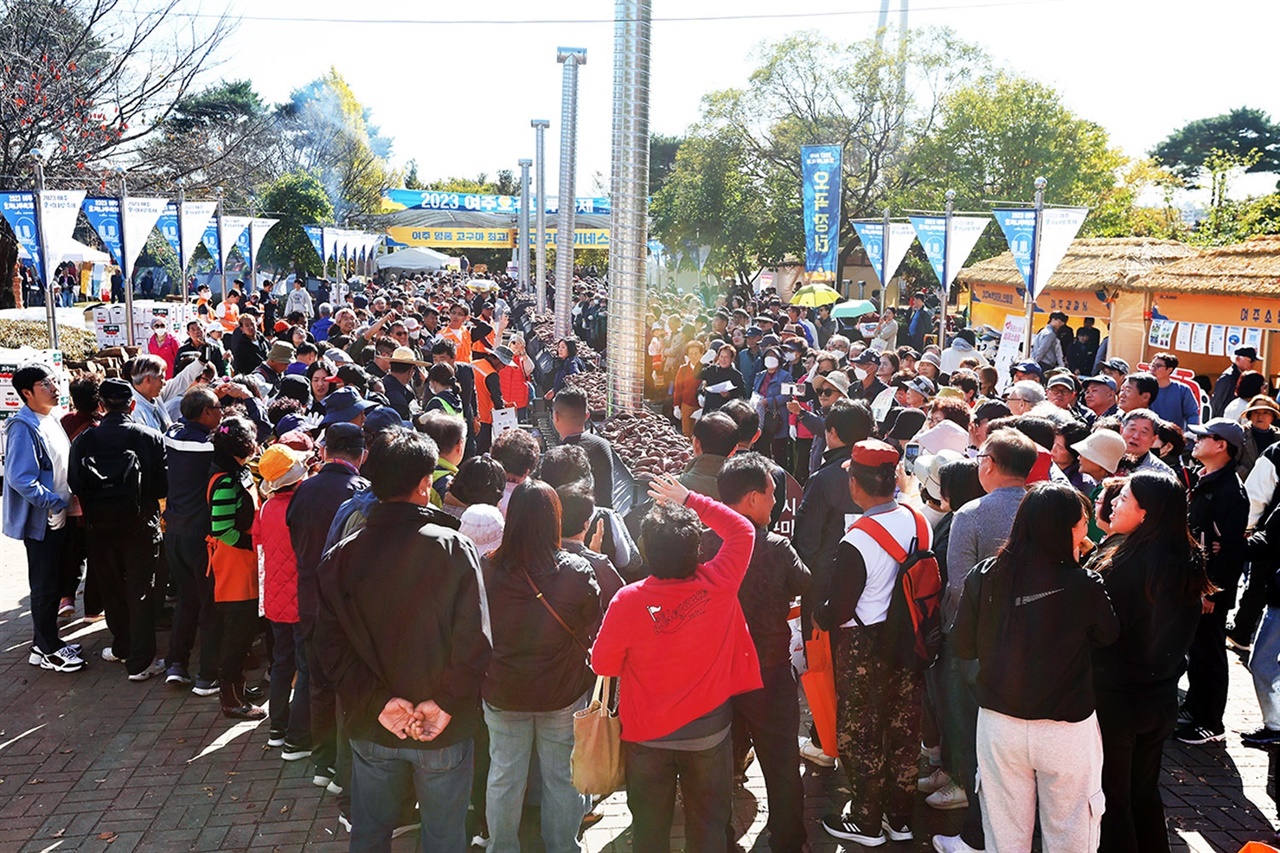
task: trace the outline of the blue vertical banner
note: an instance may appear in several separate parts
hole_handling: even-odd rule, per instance
[[[86,217],[117,265],[121,265],[121,235],[119,199],[112,197],[86,198],[82,205]]]
[[[949,229],[947,216],[910,216],[911,224],[942,286],[944,293],[949,293],[950,286],[968,258],[974,246],[990,220],[986,217],[968,216],[951,216]]]
[[[810,281],[835,281],[838,277],[839,234],[840,228],[842,150],[840,146],[802,146],[801,151],[803,204],[806,242],[806,271]]]
[[[1032,208],[1017,208],[1013,209],[996,209],[992,211],[994,218],[1004,234],[1013,257],[1014,263],[1028,288],[1032,288],[1033,276],[1034,250],[1036,238],[1036,211]]]
[[[0,213],[13,231],[20,245],[30,258],[30,263],[38,279],[44,282],[43,257],[40,249],[36,221],[36,210],[34,194],[29,192],[0,192]]]
[[[317,225],[306,225],[304,230],[318,256],[323,261],[325,260],[324,243],[324,232],[322,227]]]
[[[171,201],[166,206],[157,219],[156,226],[169,244],[175,255],[181,260],[183,256],[181,244],[179,237],[179,216],[176,203]]]
[[[221,273],[222,269],[220,243],[217,217],[210,221],[203,234],[201,240],[213,261],[215,265],[215,272]]]
[[[875,221],[853,222],[854,228],[871,265],[882,286],[887,284],[896,274],[909,248],[916,238],[910,222],[890,222],[887,235],[883,222]],[[887,236],[889,244],[887,253],[885,242]]]
[[[245,263],[251,265],[253,252],[252,251],[251,235],[247,226],[239,233],[235,245]]]

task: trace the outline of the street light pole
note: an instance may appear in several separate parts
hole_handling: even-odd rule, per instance
[[[223,188],[219,185],[215,190],[216,204],[216,219],[217,249],[218,257],[216,258],[221,280],[221,300],[225,300],[227,295],[227,280],[224,260],[226,254],[222,247],[223,233],[222,221],[223,217]]]
[[[530,236],[529,232],[530,216],[530,194],[529,189],[530,171],[533,161],[526,158],[518,161],[521,170],[520,187],[520,213],[518,218],[519,244],[517,254],[519,291],[523,293],[528,293],[530,284],[529,265],[530,255],[529,248]]]
[[[123,168],[117,168],[116,172],[119,179],[119,205],[121,260],[125,302],[126,324],[126,342],[128,346],[137,346],[134,325],[132,269],[127,241],[126,209],[128,196],[126,175]]]
[[[59,349],[59,337],[52,288],[52,272],[49,268],[49,255],[44,226],[44,219],[41,213],[41,199],[44,189],[44,155],[41,149],[35,148],[30,152],[34,165],[35,190],[33,194],[34,198],[34,217],[37,233],[40,267],[44,274],[42,283],[45,299],[46,317],[51,349]]]
[[[1042,224],[1044,205],[1044,192],[1047,185],[1047,178],[1037,177],[1034,182],[1035,189],[1034,208],[1035,213],[1030,282],[1027,290],[1024,332],[1024,355],[1029,359],[1032,353],[1033,318],[1036,298],[1039,288],[1039,268]]]
[[[535,225],[536,279],[535,286],[537,311],[544,313],[547,309],[546,286],[546,184],[545,161],[545,132],[551,123],[544,119],[535,119],[530,122],[536,133],[536,149],[535,153],[536,169],[536,202]]]
[[[177,181],[177,203],[178,254],[180,270],[179,285],[183,303],[187,302],[189,296],[186,281],[186,268],[185,245],[183,237],[183,230],[185,195],[185,179],[180,177]]]
[[[554,332],[556,338],[568,337],[571,331],[570,318],[573,300],[575,208],[576,138],[578,83],[578,67],[586,63],[586,48],[562,48],[557,51],[557,61],[564,66],[562,81],[562,108],[556,250],[556,290]]]
[[[944,233],[943,252],[943,278],[940,289],[940,312],[938,332],[938,345],[940,350],[945,349],[946,345],[945,339],[946,317],[950,279],[952,275],[949,262],[950,258],[950,247],[953,211],[956,194],[955,190],[948,190],[945,195]]]

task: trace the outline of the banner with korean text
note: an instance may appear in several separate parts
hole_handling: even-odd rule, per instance
[[[879,279],[882,286],[887,284],[896,274],[910,246],[915,239],[915,232],[910,222],[890,222],[887,235],[883,222],[870,221],[866,222],[854,222],[853,226],[858,236],[871,267]]]
[[[841,181],[842,151],[841,146],[802,146],[801,152],[803,204],[806,245],[806,272],[810,281],[835,281],[839,275],[838,264],[841,203]]]
[[[989,217],[965,216],[910,216],[910,222],[942,286],[944,294],[948,294],[952,282],[966,261],[989,221]]]

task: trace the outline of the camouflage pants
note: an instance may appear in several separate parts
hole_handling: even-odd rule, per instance
[[[887,663],[880,649],[884,625],[839,629],[832,633],[837,704],[837,747],[841,765],[847,776],[852,794],[848,816],[869,833],[879,831],[882,814],[887,814],[897,825],[910,817],[916,790],[921,720],[922,676]]]

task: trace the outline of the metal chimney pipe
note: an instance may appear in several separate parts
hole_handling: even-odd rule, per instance
[[[608,413],[642,409],[647,357],[645,334],[648,178],[649,168],[649,110],[651,27],[651,0],[615,0],[615,20],[610,244],[608,322]]]
[[[536,150],[535,154],[536,172],[536,205],[535,226],[536,278],[535,287],[537,312],[547,311],[546,282],[546,194],[545,132],[551,123],[544,119],[531,120],[531,126],[536,130]]]
[[[521,169],[520,188],[520,213],[518,218],[519,228],[519,243],[517,254],[519,292],[528,294],[530,281],[529,268],[530,255],[529,251],[530,235],[529,231],[530,219],[530,202],[529,183],[532,160],[528,159],[521,159],[517,162]]]
[[[567,337],[571,331],[570,319],[573,302],[572,292],[574,265],[576,146],[577,99],[578,91],[578,66],[586,64],[586,49],[560,47],[557,53],[557,61],[563,64],[562,91],[562,108],[556,249],[556,288],[554,333],[557,338]]]

